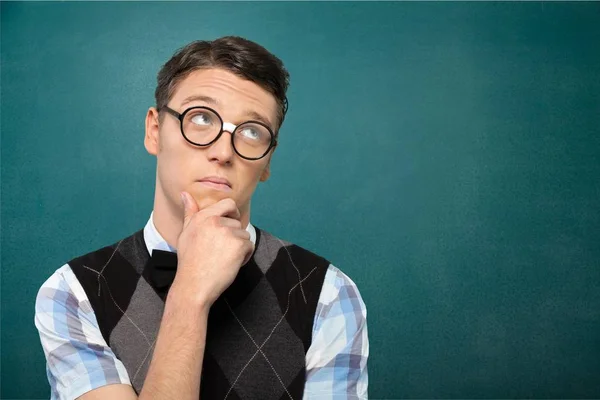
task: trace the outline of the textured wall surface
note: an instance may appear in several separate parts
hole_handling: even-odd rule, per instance
[[[237,34],[259,42],[283,59],[291,73],[290,109],[273,162],[272,179],[259,187],[253,202],[252,223],[329,258],[356,281],[367,304],[371,345],[370,390],[371,398],[553,398],[600,397],[600,245],[600,3],[391,3],[159,2],[143,3],[1,2],[2,319],[2,398],[49,398],[43,355],[33,321],[35,295],[42,282],[68,259],[118,240],[144,226],[152,207],[155,160],[143,149],[143,122],[147,107],[152,106],[156,72],[175,50],[190,41]]]

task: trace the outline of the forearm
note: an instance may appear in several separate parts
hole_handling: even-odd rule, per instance
[[[177,398],[183,400],[195,400],[199,399],[200,381],[205,346],[209,306],[200,301],[190,301],[190,297],[178,288],[172,287],[167,299],[150,367],[139,399],[143,400],[148,399],[156,400]]]

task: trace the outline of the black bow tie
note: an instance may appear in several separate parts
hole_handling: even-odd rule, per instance
[[[149,263],[149,273],[148,278],[150,279],[150,283],[157,289],[162,290],[168,289],[172,283],[176,274],[177,262],[177,254],[173,252],[165,251],[154,249]]]
[[[143,272],[143,276],[146,280],[154,289],[160,298],[165,301],[176,274],[178,260],[177,253],[154,249],[149,259]],[[241,268],[233,283],[226,290],[222,295],[226,297],[231,307],[234,307],[245,299],[264,276],[264,275],[253,259],[246,264],[250,267]],[[220,303],[218,299],[211,308],[211,310],[215,308],[222,311],[217,311],[213,314],[219,315],[227,311],[224,304]]]

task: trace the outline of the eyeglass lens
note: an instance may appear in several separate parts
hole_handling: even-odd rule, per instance
[[[211,110],[202,108],[194,108],[185,113],[182,123],[183,133],[188,140],[196,144],[201,146],[210,144],[219,134],[222,128],[222,123],[220,117]],[[266,127],[258,123],[248,122],[240,125],[232,132],[233,138],[233,145],[236,151],[242,156],[248,158],[258,158],[263,156],[267,151],[271,144],[271,133]]]

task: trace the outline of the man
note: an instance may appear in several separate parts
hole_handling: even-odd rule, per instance
[[[327,399],[366,398],[368,344],[365,306],[354,283],[326,260],[302,248],[283,241],[250,224],[250,201],[258,182],[269,179],[270,163],[287,107],[286,93],[289,77],[281,61],[256,43],[237,37],[225,37],[211,42],[196,41],[179,50],[159,71],[155,105],[147,112],[144,143],[148,152],[157,157],[154,209],[144,229],[114,244],[72,260],[56,271],[42,286],[37,296],[35,320],[47,360],[47,372],[53,399],[199,399],[297,399],[304,398]]]

